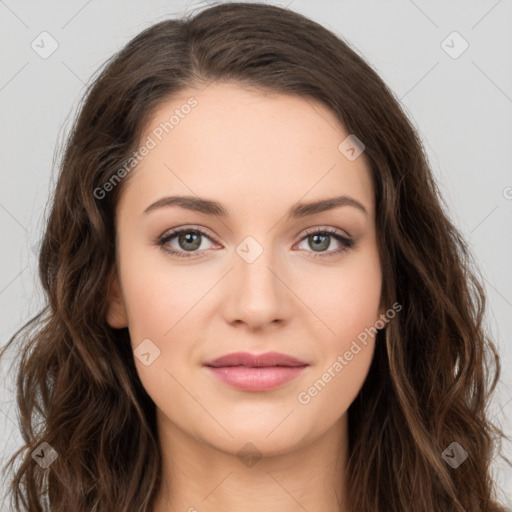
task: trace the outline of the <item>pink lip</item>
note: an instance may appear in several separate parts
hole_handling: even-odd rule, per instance
[[[275,352],[254,355],[246,352],[239,352],[226,355],[204,364],[218,379],[227,384],[246,391],[264,391],[276,388],[295,378],[305,369],[308,364],[293,357]]]

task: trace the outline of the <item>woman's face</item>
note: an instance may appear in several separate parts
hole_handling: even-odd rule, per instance
[[[156,405],[161,428],[169,428],[233,454],[248,442],[264,453],[283,453],[312,442],[341,420],[365,380],[374,350],[373,328],[385,310],[379,303],[382,283],[375,228],[374,193],[364,153],[357,157],[360,148],[344,141],[349,134],[324,104],[297,96],[264,93],[232,84],[213,83],[201,92],[195,89],[183,91],[156,111],[141,142],[140,162],[129,178],[119,201],[116,218],[119,281],[113,281],[108,321],[113,328],[128,326],[140,380]],[[206,364],[238,351],[256,355],[274,352],[297,359],[302,365],[291,367],[284,359],[219,362],[216,370]],[[307,206],[319,202],[343,196],[347,198],[328,208]],[[172,204],[167,198],[180,196],[189,198]],[[184,229],[184,233],[173,235],[175,229]]]

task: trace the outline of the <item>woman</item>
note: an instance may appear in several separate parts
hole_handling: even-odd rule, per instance
[[[381,79],[348,45],[321,26],[292,11],[269,5],[232,3],[206,9],[188,20],[166,20],[142,32],[111,60],[89,89],[67,144],[40,255],[40,273],[49,306],[15,334],[11,342],[27,331],[18,376],[18,404],[25,445],[10,462],[20,461],[11,484],[15,510],[37,511],[44,502],[52,512],[73,511],[173,512],[178,511],[410,511],[502,512],[489,472],[495,442],[504,435],[487,417],[486,406],[501,372],[498,353],[481,326],[486,300],[465,242],[446,215],[416,132]]]

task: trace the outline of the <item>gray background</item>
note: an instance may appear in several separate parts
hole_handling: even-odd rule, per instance
[[[512,0],[460,1],[331,1],[283,0],[275,5],[287,6],[317,21],[349,41],[391,87],[421,135],[433,169],[450,210],[450,215],[469,243],[482,272],[488,297],[487,326],[500,351],[504,371],[490,413],[508,435],[512,434],[512,350],[509,337],[512,330],[512,170]],[[0,140],[1,169],[0,206],[0,345],[4,344],[17,328],[41,307],[43,297],[37,277],[36,252],[41,233],[44,210],[53,184],[55,148],[66,135],[85,85],[99,66],[136,34],[152,23],[202,7],[206,2],[188,1],[71,1],[49,2],[0,0],[0,109],[1,113]],[[8,361],[1,365],[0,421],[1,463],[21,441],[17,428]],[[494,468],[496,478],[502,489],[502,499],[512,505],[512,470],[497,457]],[[58,42],[58,49],[45,60],[30,46],[44,30]],[[453,58],[464,42],[453,35],[441,44],[455,30],[470,46],[459,57]],[[512,457],[511,442],[503,443],[503,453]]]

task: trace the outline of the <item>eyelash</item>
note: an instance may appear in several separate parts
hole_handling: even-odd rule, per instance
[[[314,253],[309,257],[318,258],[329,258],[352,249],[355,245],[355,241],[341,234],[336,230],[329,228],[310,230],[306,231],[305,235],[301,238],[300,242],[312,235],[329,235],[336,239],[342,246],[338,249],[321,253]],[[169,249],[166,245],[170,240],[183,233],[192,233],[199,234],[211,240],[216,241],[202,230],[195,228],[179,228],[168,233],[162,236],[157,239],[157,244],[164,253],[172,255],[179,258],[198,257],[206,256],[201,254],[196,251],[189,251],[189,255],[186,251],[177,251],[174,249]],[[315,251],[306,251],[310,253]]]

